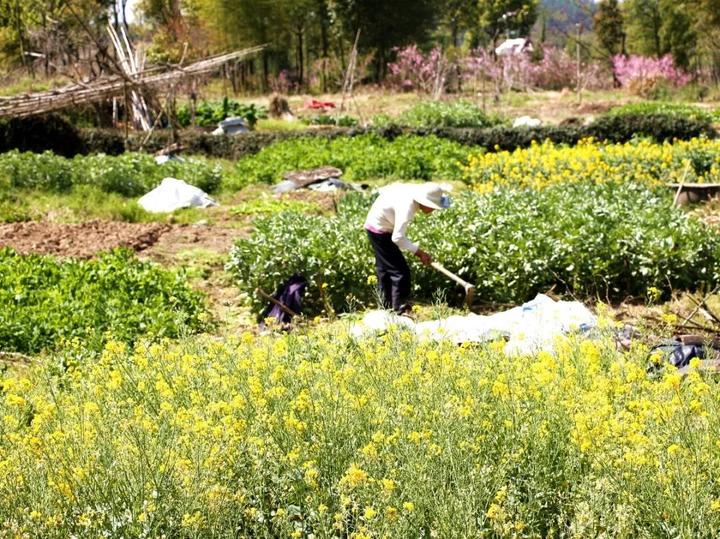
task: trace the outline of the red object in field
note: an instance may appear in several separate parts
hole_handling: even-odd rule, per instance
[[[306,103],[306,107],[310,109],[317,110],[321,110],[323,111],[330,108],[335,108],[336,105],[332,102],[325,102],[314,99],[312,99]]]

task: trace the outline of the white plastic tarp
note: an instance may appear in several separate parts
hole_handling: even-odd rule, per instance
[[[217,202],[207,195],[204,191],[181,180],[173,178],[164,178],[160,185],[140,198],[137,203],[147,211],[153,213],[161,213],[172,212],[178,209],[189,207],[205,207],[217,205]]]
[[[184,162],[184,159],[178,156],[170,154],[163,155],[158,155],[154,157],[156,164],[161,165],[171,162]]]
[[[415,332],[419,338],[427,340],[449,340],[457,343],[490,341],[502,336],[508,339],[504,352],[509,355],[529,354],[542,350],[552,351],[555,337],[577,331],[586,331],[597,326],[597,317],[580,302],[555,301],[545,295],[540,294],[535,299],[516,308],[486,316],[473,314],[417,323],[407,318],[383,311],[372,311],[366,314],[362,321],[351,328],[351,334],[358,339],[385,330],[391,325],[396,324],[401,325]]]
[[[248,132],[249,131],[244,118],[238,117],[230,117],[218,123],[218,127],[211,133],[214,135],[230,135],[230,136]]]

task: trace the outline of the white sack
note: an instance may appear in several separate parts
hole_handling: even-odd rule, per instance
[[[523,117],[516,118],[513,123],[513,127],[537,127],[541,125],[541,120],[527,116],[521,116]]]
[[[160,185],[139,199],[138,203],[147,211],[153,213],[162,213],[171,212],[181,208],[192,207],[205,207],[217,205],[217,202],[207,195],[204,191],[181,180],[170,178],[164,178]]]

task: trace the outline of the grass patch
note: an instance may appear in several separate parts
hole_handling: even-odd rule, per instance
[[[321,209],[319,205],[315,203],[302,200],[296,200],[285,198],[275,198],[266,195],[237,205],[232,208],[231,212],[237,215],[266,215],[284,211],[292,211],[300,213],[320,213]]]
[[[444,102],[438,101],[428,101],[420,103],[405,111],[396,118],[392,118],[388,116],[379,116],[372,120],[374,124],[380,126],[392,124],[417,128],[483,128],[496,126],[504,123],[504,119],[496,115],[486,113],[474,103],[462,100]]]
[[[292,132],[297,131],[304,131],[308,129],[307,124],[299,120],[289,120],[266,118],[268,119],[258,119],[255,130],[261,132],[267,132],[288,131]]]
[[[77,186],[64,193],[56,193],[25,189],[11,190],[0,195],[0,222],[13,222],[46,220],[65,223],[74,223],[95,219],[133,223],[158,222],[185,223],[195,223],[202,220],[208,220],[210,216],[207,209],[193,208],[182,209],[170,214],[164,213],[159,214],[147,212],[137,203],[137,199],[125,197],[114,193],[108,193],[94,186]]]

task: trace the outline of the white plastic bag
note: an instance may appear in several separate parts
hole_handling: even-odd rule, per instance
[[[203,208],[211,206],[217,205],[217,202],[200,189],[175,178],[164,178],[160,185],[142,197],[138,201],[139,205],[149,212],[154,213],[163,213],[172,212],[180,208],[193,207],[199,207]]]

